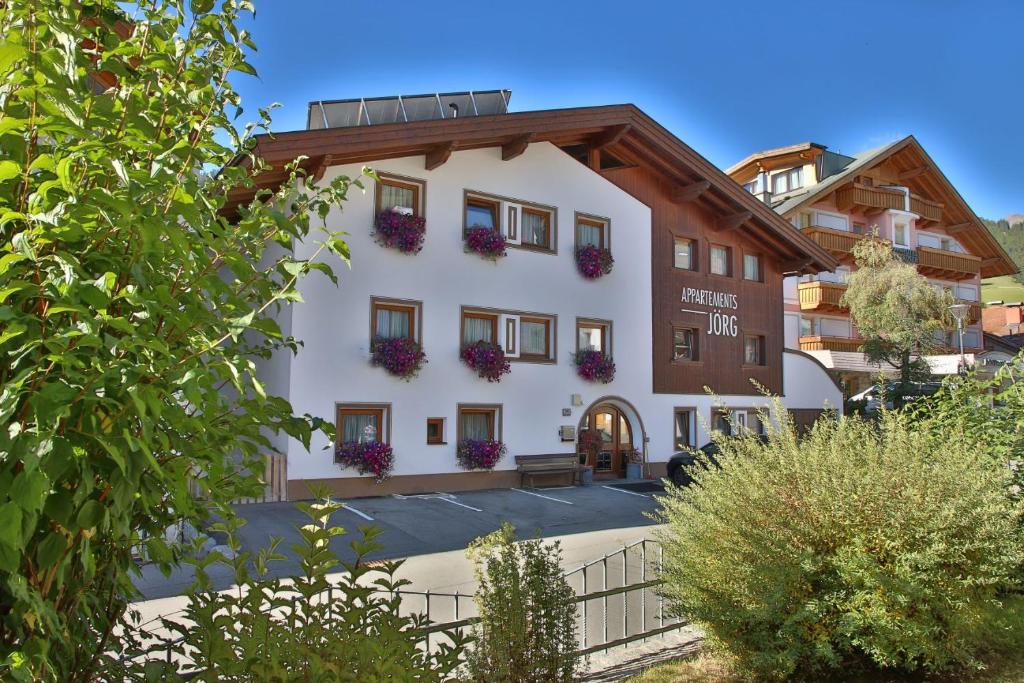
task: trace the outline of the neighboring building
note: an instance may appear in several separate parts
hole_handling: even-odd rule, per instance
[[[577,453],[577,435],[587,429],[602,436],[600,448],[580,456],[600,476],[621,476],[630,452],[642,457],[650,474],[664,475],[666,460],[681,447],[706,444],[709,426],[723,427],[723,410],[750,429],[761,429],[756,411],[770,403],[750,381],[779,396],[800,423],[812,421],[826,408],[841,409],[842,393],[818,361],[796,349],[784,349],[783,274],[833,271],[839,264],[830,254],[633,105],[507,113],[507,91],[312,103],[308,130],[259,137],[255,152],[276,169],[297,155],[307,155],[310,172],[324,182],[339,174],[356,177],[365,163],[382,177],[328,216],[329,229],[347,231],[353,265],[340,273],[340,287],[315,276],[300,283],[304,303],[286,309],[281,327],[305,343],[299,355],[283,354],[262,370],[272,391],[289,399],[296,411],[336,420],[340,440],[387,440],[395,451],[394,477],[380,485],[334,463],[333,444],[315,441],[310,453],[293,441],[277,444],[287,458],[288,497],[309,497],[311,484],[323,483],[342,496],[519,486],[514,455]],[[372,334],[415,337],[429,358],[419,376],[404,382],[369,364]],[[423,250],[410,256],[377,244],[372,234],[377,214],[396,207],[427,219]],[[497,342],[511,358],[512,372],[493,384],[482,379],[460,361],[460,345],[478,340]],[[456,444],[463,437],[500,439],[509,449],[494,471],[462,471],[456,463]],[[464,233],[472,225],[492,226],[512,242],[507,256],[493,263],[465,250]],[[616,378],[606,385],[578,377],[573,353],[589,347],[614,357]],[[577,269],[574,250],[583,244],[611,247],[615,269],[600,279],[586,280]],[[283,170],[261,177],[260,187],[283,181]],[[231,196],[228,209],[253,197],[248,190]],[[298,248],[300,258],[315,248],[309,243]]]
[[[1013,302],[1005,303],[1001,301],[995,301],[986,305],[982,311],[982,325],[985,333],[1001,337],[1024,334],[1024,302]]]
[[[786,345],[812,354],[840,378],[849,396],[874,382],[881,370],[893,375],[896,369],[869,364],[859,349],[861,341],[845,307],[839,304],[853,265],[853,246],[873,232],[892,243],[896,255],[915,266],[938,289],[949,291],[956,298],[973,306],[963,338],[969,364],[983,348],[980,297],[980,278],[1016,273],[1018,268],[913,136],[850,157],[836,153],[819,144],[807,143],[755,153],[727,170],[728,174],[830,253],[842,264],[832,271],[785,279]],[[929,357],[929,364],[940,373],[959,364],[957,332],[952,329],[941,341],[946,350],[956,355]]]

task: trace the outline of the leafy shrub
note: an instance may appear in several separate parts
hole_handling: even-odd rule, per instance
[[[466,470],[481,469],[492,469],[506,452],[506,447],[502,442],[493,440],[462,439],[457,446],[457,459],[459,466]]]
[[[597,279],[611,272],[615,263],[610,249],[598,247],[593,245],[587,245],[576,249],[575,258],[579,272],[587,279]]]
[[[1022,558],[1021,509],[1007,497],[1008,469],[987,456],[982,445],[955,429],[924,429],[905,413],[884,412],[875,424],[856,418],[820,421],[798,442],[792,423],[773,431],[766,446],[753,437],[724,440],[718,468],[694,468],[695,486],[671,488],[663,501],[666,592],[676,611],[702,624],[711,638],[735,657],[741,669],[758,677],[780,679],[798,675],[821,678],[838,669],[857,666],[932,671],[972,665],[986,646],[985,632],[998,614],[1000,594],[1017,586],[1013,573]]]
[[[193,594],[181,618],[164,619],[161,625],[173,638],[159,637],[139,625],[137,613],[128,625],[120,648],[124,655],[108,660],[105,680],[166,680],[242,681],[340,681],[356,683],[383,680],[445,681],[456,671],[467,640],[461,634],[446,632],[433,653],[425,653],[419,646],[424,639],[420,630],[427,625],[424,615],[403,613],[398,592],[409,583],[394,577],[402,562],[366,562],[367,555],[381,548],[375,541],[381,530],[363,526],[361,538],[350,542],[354,560],[341,562],[330,548],[329,540],[346,532],[328,521],[341,504],[328,502],[298,505],[310,521],[298,528],[302,541],[295,546],[303,573],[292,579],[266,579],[269,562],[283,558],[276,550],[278,539],[255,557],[241,551],[233,536],[238,523],[220,528],[229,533],[237,588],[222,592],[202,592]],[[195,564],[202,582],[211,563],[223,561],[216,553]],[[250,574],[250,564],[254,566],[257,576]]]
[[[577,352],[574,357],[577,369],[577,373],[582,379],[593,382],[609,383],[614,379],[616,367],[613,360],[600,351],[588,349]]]
[[[401,337],[389,338],[377,336],[371,342],[371,364],[383,367],[391,374],[397,377],[408,380],[417,375],[422,366],[426,362],[426,355],[419,344],[413,339]]]
[[[356,469],[361,474],[372,474],[379,483],[390,477],[394,462],[394,455],[391,445],[382,442],[370,441],[368,442],[344,442],[337,445],[335,451],[335,462],[345,467]]]
[[[389,209],[381,212],[377,218],[374,236],[377,242],[382,246],[396,249],[402,253],[413,254],[421,252],[426,229],[424,217],[409,215]]]
[[[472,680],[499,683],[537,682],[544,683],[571,683],[580,671],[581,661],[575,654],[577,646],[575,593],[563,577],[561,566],[561,551],[558,542],[546,544],[538,540],[516,542],[514,528],[506,522],[500,530],[478,540],[469,547],[468,555],[475,564],[475,574],[479,585],[475,599],[481,617],[475,632],[476,642],[467,654],[467,666]]]
[[[511,364],[506,358],[503,349],[496,344],[480,340],[474,343],[464,345],[460,352],[461,359],[467,366],[477,371],[479,376],[486,379],[490,382],[499,382],[502,376],[511,371]]]
[[[480,226],[473,226],[466,232],[465,239],[466,249],[486,259],[496,261],[500,258],[506,256],[507,250],[507,243],[503,236],[494,229]]]

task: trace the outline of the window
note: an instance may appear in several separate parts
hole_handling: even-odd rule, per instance
[[[549,347],[550,331],[550,320],[538,318],[520,317],[520,358],[547,359],[550,355]]]
[[[476,440],[501,440],[500,431],[500,406],[494,405],[459,405],[458,410],[458,432],[459,440],[467,439]]]
[[[500,230],[500,201],[467,195],[465,210],[465,232],[472,228],[483,227],[495,230]]]
[[[710,246],[710,273],[717,275],[730,276],[731,249],[727,247],[717,246]]]
[[[551,228],[552,222],[552,213],[544,210],[523,206],[521,210],[521,221],[522,227],[521,244],[549,250],[553,250],[552,232]]]
[[[421,308],[420,302],[409,302],[372,298],[371,303],[371,339],[379,336],[387,338],[409,338],[419,340],[418,319],[417,311]]]
[[[747,365],[765,365],[765,337],[757,335],[747,335],[744,339],[744,363]]]
[[[818,329],[815,318],[801,317],[800,326],[800,336],[804,337],[815,336],[818,334],[817,329]]]
[[[723,409],[714,409],[711,413],[711,421],[710,425],[712,430],[729,436],[733,433],[732,428],[733,420],[728,411]]]
[[[809,211],[799,212],[798,219],[798,228],[805,228],[813,226],[814,224],[813,214]]]
[[[692,328],[674,328],[673,333],[673,361],[694,361],[698,360],[698,341],[699,337],[696,329]]]
[[[760,175],[753,180],[743,184],[743,188],[748,192],[752,194],[757,194],[761,192],[761,180]]]
[[[772,190],[773,194],[781,194],[798,189],[803,187],[803,166],[780,172],[772,176]]]
[[[388,442],[387,426],[385,422],[390,408],[385,404],[346,404],[338,406],[337,411],[336,437],[339,443],[349,443]]]
[[[692,410],[688,409],[680,409],[678,408],[674,410],[674,450],[681,451],[693,446],[691,431],[691,424]]]
[[[591,246],[595,246],[601,248],[609,248],[610,242],[610,225],[607,220],[576,214],[576,247]]]
[[[745,280],[753,281],[762,282],[761,267],[761,260],[760,256],[751,254],[743,254],[743,276]]]
[[[462,344],[470,344],[481,341],[497,344],[497,336],[498,316],[493,314],[470,312],[464,312],[462,318]]]
[[[610,322],[577,319],[577,351],[592,350],[599,351],[607,355],[611,354],[610,341]]]
[[[866,223],[854,221],[853,224],[853,233],[857,234],[862,235],[866,234]]]
[[[676,237],[674,241],[674,267],[687,270],[694,270],[696,262],[695,253],[695,242],[690,239]]]
[[[429,445],[445,444],[444,433],[444,418],[427,418],[426,423],[427,430],[426,443]]]
[[[376,185],[375,201],[377,214],[386,210],[391,210],[410,215],[423,215],[422,199],[423,195],[423,182],[418,180],[388,176],[381,176]]]
[[[898,222],[893,224],[893,241],[894,245],[906,247],[909,246],[907,224]]]

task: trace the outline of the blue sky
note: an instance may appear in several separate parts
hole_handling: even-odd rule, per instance
[[[253,60],[260,78],[239,77],[237,83],[248,111],[275,101],[285,105],[274,113],[275,130],[303,128],[309,100],[464,90],[511,88],[514,111],[633,102],[718,166],[726,167],[754,150],[811,140],[848,154],[913,133],[918,138],[980,216],[995,218],[1024,211],[1024,91],[1023,2],[1012,0],[943,0],[736,2],[570,2],[525,0],[514,2],[343,2],[320,0],[261,1],[251,28],[260,51]]]

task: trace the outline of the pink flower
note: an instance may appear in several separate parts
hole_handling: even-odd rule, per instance
[[[388,478],[393,468],[394,457],[392,448],[387,444],[374,441],[368,442],[344,442],[337,445],[335,452],[335,462],[346,468],[356,469],[360,474],[373,474],[378,483]]]
[[[461,350],[460,356],[464,363],[476,371],[481,378],[485,378],[490,382],[496,382],[500,381],[501,376],[510,372],[511,366],[509,362],[505,357],[503,350],[495,344],[484,341],[478,341],[471,344],[464,345]]]
[[[615,363],[602,352],[595,350],[584,350],[576,353],[575,360],[577,367],[577,374],[586,381],[609,383],[614,379],[615,371]]]
[[[423,217],[404,214],[393,210],[384,210],[377,217],[375,235],[376,241],[383,246],[397,249],[404,253],[412,254],[421,251],[425,233],[425,221]]]
[[[462,468],[467,470],[478,469],[492,469],[506,452],[506,448],[503,443],[493,440],[485,440],[463,439],[457,445],[457,461]]]
[[[426,361],[425,355],[420,346],[415,340],[408,338],[389,338],[378,336],[371,341],[371,363],[376,366],[382,366],[391,374],[407,380],[416,375]]]
[[[576,249],[576,260],[579,272],[587,279],[596,279],[608,274],[612,271],[614,260],[609,249],[602,248],[592,245],[587,245]]]
[[[495,260],[506,255],[507,244],[503,236],[498,232],[490,228],[474,225],[465,234],[465,244],[469,250],[491,260]]]

